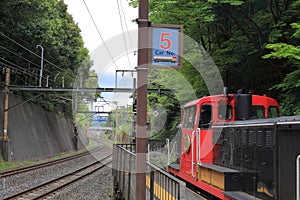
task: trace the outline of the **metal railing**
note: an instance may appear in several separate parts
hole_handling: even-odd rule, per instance
[[[300,155],[298,155],[296,162],[296,200],[300,200]]]
[[[135,200],[135,187],[136,189],[135,180],[136,176],[135,169],[135,153],[134,155],[135,148],[135,144],[115,144],[113,150],[113,169],[114,183],[115,199],[120,199]],[[185,199],[185,183],[176,178],[152,164],[147,162],[146,181],[146,199],[153,200],[153,199],[176,200],[181,200]]]

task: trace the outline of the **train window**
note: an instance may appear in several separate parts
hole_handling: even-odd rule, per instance
[[[195,122],[196,110],[196,106],[190,106],[192,107],[188,107],[185,109],[184,120],[184,124],[183,128],[186,129],[193,129],[194,127]]]
[[[278,117],[278,108],[274,106],[270,106],[268,109],[268,118],[274,118]]]
[[[230,120],[232,117],[232,106],[230,105],[226,105],[221,103],[220,105],[219,103],[218,110],[218,118],[221,120]]]
[[[211,124],[210,123],[212,120],[212,106],[210,105],[202,105],[200,111],[200,117],[199,124],[199,128],[207,129],[209,128]]]
[[[264,112],[264,107],[262,106],[253,106],[252,109],[252,113],[251,118],[254,119],[260,119],[265,118],[264,115],[265,117]]]

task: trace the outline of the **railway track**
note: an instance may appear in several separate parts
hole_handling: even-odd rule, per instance
[[[0,172],[0,178],[4,178],[31,171],[36,169],[40,169],[46,167],[61,163],[76,159],[83,157],[102,150],[105,147],[99,146],[91,150],[87,151],[74,155],[63,158],[58,159],[46,162],[36,164],[24,167],[14,169],[2,172]]]
[[[106,156],[100,160],[97,161],[87,166],[81,168],[65,175],[37,186],[21,192],[12,196],[5,198],[4,199],[4,200],[11,199],[39,199],[44,198],[67,186],[84,178],[89,175],[90,175],[108,165],[112,162],[112,158],[111,154],[107,156]]]

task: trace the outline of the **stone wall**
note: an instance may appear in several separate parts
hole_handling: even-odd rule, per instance
[[[29,102],[10,108],[8,114],[8,135],[10,140],[12,140],[11,146],[12,152],[11,161],[33,160],[53,156],[65,152],[74,151],[75,147],[73,135],[73,126],[72,122],[56,114],[46,111],[42,107],[30,102]],[[0,97],[0,137],[3,136],[3,95],[1,92]],[[25,101],[25,100],[10,93],[9,98],[9,107],[16,105]]]

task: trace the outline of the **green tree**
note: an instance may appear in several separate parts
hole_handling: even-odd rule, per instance
[[[167,0],[163,1],[155,0],[149,0],[149,14],[151,23],[169,24],[180,24],[184,25],[184,34],[192,38],[210,54],[222,75],[225,86],[229,87],[229,92],[236,92],[238,89],[243,88],[257,94],[266,94],[277,99],[280,102],[283,114],[289,114],[298,113],[299,96],[294,94],[299,94],[298,82],[299,78],[298,74],[299,64],[296,60],[299,42],[299,38],[296,37],[298,30],[293,35],[294,30],[289,25],[300,21],[300,0],[285,1],[281,0],[253,0],[249,1],[243,0],[196,0],[192,1],[182,0]],[[184,67],[180,72],[191,84],[198,98],[208,93],[205,82],[190,63],[184,61]],[[265,55],[270,53],[271,46],[265,45],[277,43],[276,47],[281,59],[273,59],[275,56],[275,51],[270,58],[261,58]],[[150,79],[162,79],[162,76],[153,75],[150,71]],[[138,1],[134,0],[130,2],[132,6],[138,6]],[[164,102],[156,99],[161,97],[151,97],[150,101]],[[196,57],[186,49],[187,57]],[[174,104],[173,111],[179,109]],[[208,71],[204,75],[211,76]]]
[[[272,88],[280,90],[282,99],[283,99],[282,104],[282,113],[285,115],[291,115],[300,114],[300,46],[297,46],[284,43],[275,43],[266,45],[267,48],[273,50],[272,52],[264,56],[264,58],[280,59],[288,61],[286,62],[292,67],[296,69],[289,73],[288,73],[280,84],[276,85]],[[292,23],[291,25],[295,30],[293,37],[300,40],[300,23]]]
[[[87,49],[84,46],[79,27],[75,24],[71,15],[67,11],[67,6],[63,1],[53,0],[38,1],[38,0],[6,0],[0,2],[1,9],[0,12],[0,34],[1,40],[0,44],[1,66],[8,66],[13,69],[12,76],[12,85],[24,85],[37,86],[39,77],[40,67],[40,61],[41,49],[35,47],[40,44],[44,49],[44,66],[42,84],[44,87],[46,84],[46,77],[49,77],[49,87],[61,87],[63,79],[65,87],[71,87],[80,68],[83,74],[88,74],[91,64]],[[35,99],[41,104],[49,109],[54,110],[57,106],[51,104],[52,96],[43,95],[42,98]],[[25,97],[36,95],[33,93],[22,93],[17,93]],[[67,108],[71,110],[70,102],[67,102]],[[67,98],[71,99],[72,94],[68,94]]]

